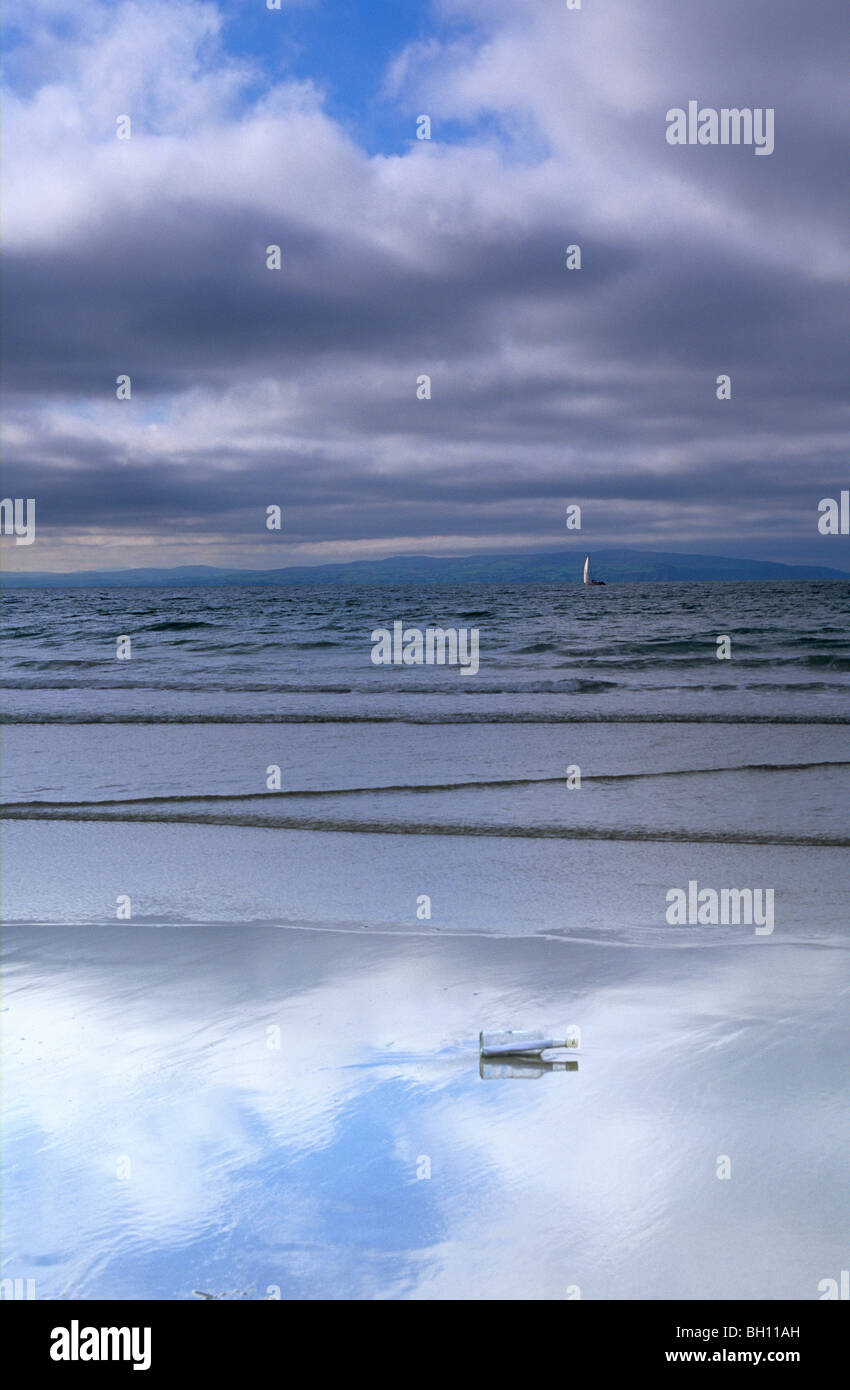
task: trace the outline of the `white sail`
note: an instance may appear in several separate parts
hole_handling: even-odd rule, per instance
[[[591,565],[589,553],[586,557],[584,568],[583,579],[584,584],[592,584]]]

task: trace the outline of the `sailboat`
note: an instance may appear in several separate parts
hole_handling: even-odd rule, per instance
[[[583,581],[585,585],[604,586],[605,581],[595,580],[592,576],[591,561],[588,553],[585,560],[583,576]]]

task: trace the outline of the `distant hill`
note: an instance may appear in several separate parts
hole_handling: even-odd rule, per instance
[[[479,555],[462,557],[400,556],[379,560],[255,570],[244,570],[199,566],[68,572],[1,573],[0,582],[4,588],[231,585],[279,585],[334,584],[341,585],[497,583],[560,583],[581,581],[585,551],[578,550],[514,555]],[[615,549],[593,551],[594,576],[612,582],[803,580],[850,580],[850,573],[825,566],[790,565],[750,559]]]

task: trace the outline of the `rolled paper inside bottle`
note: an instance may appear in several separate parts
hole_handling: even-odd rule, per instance
[[[485,1044],[482,1040],[480,1048],[481,1055],[486,1057],[497,1056],[509,1056],[536,1055],[548,1049],[562,1048],[576,1045],[574,1040],[562,1040],[543,1038],[531,1040],[518,1040],[513,1043]]]

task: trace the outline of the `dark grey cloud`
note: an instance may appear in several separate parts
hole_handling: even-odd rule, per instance
[[[126,183],[98,153],[97,205],[56,236],[16,232],[7,253],[4,292],[6,410],[13,427],[6,452],[3,494],[37,496],[41,534],[51,540],[100,527],[113,535],[184,536],[196,560],[210,536],[267,548],[268,564],[281,560],[256,523],[268,502],[284,504],[291,546],[462,537],[551,548],[560,539],[564,501],[580,501],[599,541],[674,538],[687,545],[832,564],[848,563],[816,534],[816,500],[846,485],[847,301],[840,296],[846,152],[838,128],[842,5],[632,6],[629,23],[646,22],[648,41],[662,45],[631,112],[618,109],[599,49],[569,55],[599,112],[599,142],[577,129],[574,161],[555,148],[524,166],[479,149],[413,150],[390,169],[333,135],[317,107],[298,119],[306,151],[299,179],[275,166],[247,190],[234,149],[257,161],[250,111],[223,128],[221,177],[199,157],[183,178],[148,139],[122,152],[153,196],[129,198]],[[776,150],[767,158],[745,148],[671,148],[664,143],[664,110],[694,98],[707,105],[775,106]],[[542,7],[530,6],[523,25],[503,17],[493,37],[532,64]],[[563,93],[548,86],[524,94],[538,130],[554,140]],[[733,399],[718,403],[713,383],[721,371],[733,376]],[[582,245],[583,270],[564,270],[565,246]],[[132,375],[133,401],[115,401],[115,377]],[[422,372],[432,376],[432,400],[416,400],[415,381]],[[283,270],[266,270],[265,247],[282,246]],[[67,174],[70,187],[88,177],[83,165]],[[191,94],[195,76],[175,74]],[[36,120],[23,104],[16,121]]]

